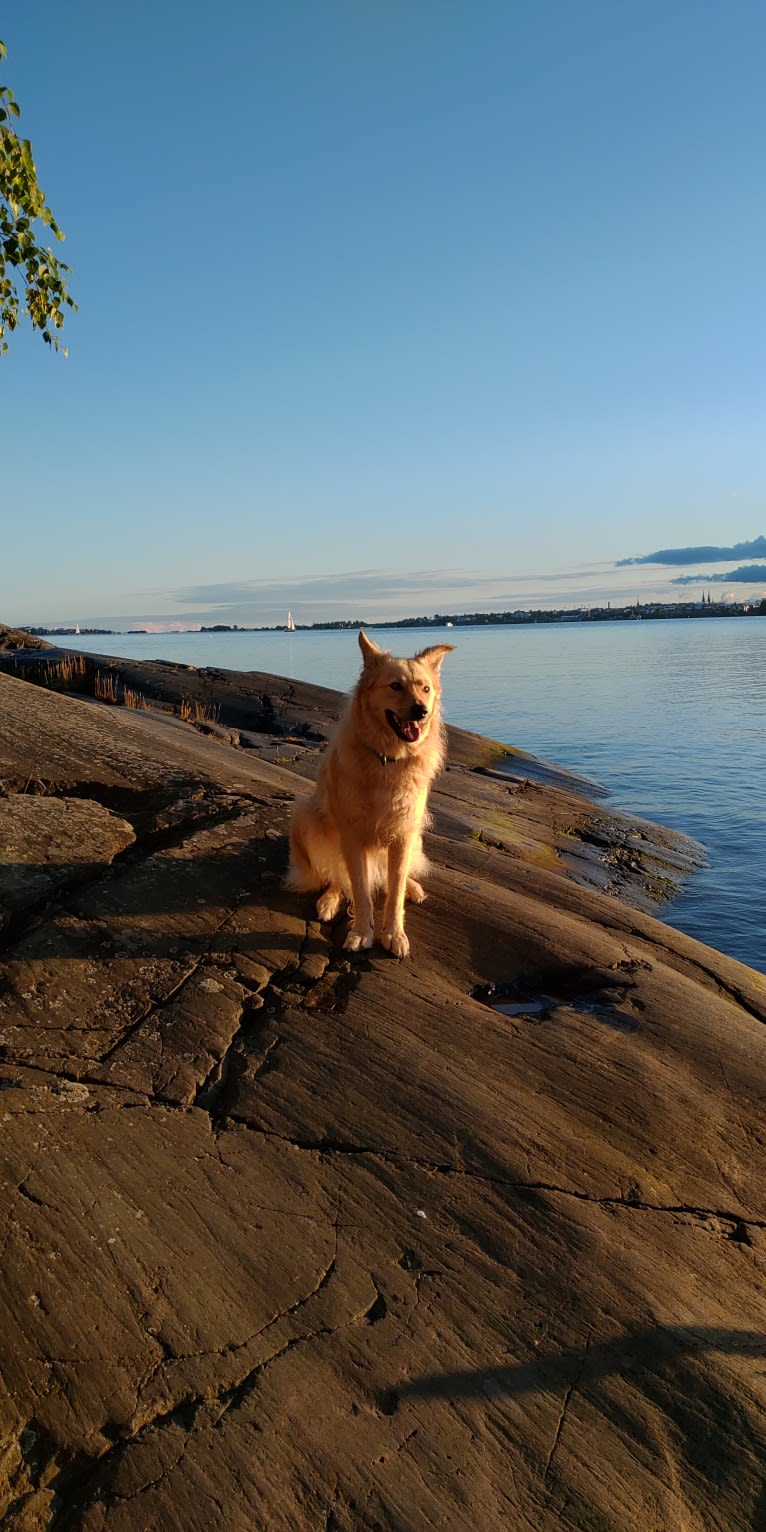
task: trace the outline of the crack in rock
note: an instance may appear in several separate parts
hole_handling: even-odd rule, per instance
[[[364,1312],[351,1314],[340,1324],[319,1324],[302,1334],[291,1336],[268,1355],[257,1362],[234,1384],[227,1382],[211,1393],[185,1396],[159,1408],[132,1430],[118,1432],[113,1439],[113,1444],[98,1455],[74,1454],[68,1462],[62,1462],[59,1454],[51,1448],[40,1471],[39,1483],[44,1472],[55,1493],[54,1509],[48,1524],[51,1532],[75,1532],[82,1508],[88,1504],[110,1505],[118,1501],[129,1500],[166,1477],[181,1460],[199,1421],[219,1429],[225,1417],[238,1409],[250,1397],[269,1368],[296,1347],[362,1321]],[[180,1429],[184,1432],[181,1452],[163,1467],[161,1474],[125,1495],[107,1489],[100,1484],[111,1465],[128,1445],[135,1446],[151,1434]],[[191,1356],[235,1356],[266,1336],[278,1326],[288,1323],[329,1287],[337,1269],[339,1226],[335,1223],[332,1254],[310,1290],[239,1344],[211,1352],[192,1353]],[[145,1387],[159,1370],[152,1364]],[[109,1436],[108,1430],[102,1430],[102,1436]]]
[[[589,1329],[585,1340],[583,1354],[580,1359],[576,1375],[569,1384],[565,1392],[559,1416],[556,1424],[553,1441],[544,1467],[543,1480],[547,1482],[554,1458],[558,1449],[565,1421],[573,1395],[579,1386],[585,1369],[592,1336],[592,1329]]]
[[[658,1214],[683,1215],[703,1219],[713,1219],[732,1226],[734,1231],[752,1228],[766,1228],[766,1219],[748,1218],[739,1211],[706,1208],[688,1204],[653,1204],[636,1198],[605,1195],[595,1196],[591,1193],[536,1180],[521,1181],[471,1170],[444,1162],[429,1161],[409,1154],[367,1146],[327,1136],[315,1139],[301,1139],[257,1126],[233,1115],[230,1119],[252,1132],[268,1138],[275,1138],[305,1152],[367,1158],[400,1167],[409,1166],[418,1171],[501,1187],[520,1192],[541,1193],[569,1198],[598,1206]],[[740,1242],[745,1242],[741,1233],[734,1232],[725,1236]]]

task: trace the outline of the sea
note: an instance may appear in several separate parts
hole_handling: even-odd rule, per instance
[[[456,647],[443,666],[444,710],[448,721],[492,737],[592,779],[607,791],[609,805],[683,832],[704,847],[705,863],[661,917],[668,923],[766,974],[766,617],[750,617],[547,623],[523,625],[374,630],[375,640],[395,653],[412,653],[431,643],[450,642]],[[355,631],[298,631],[81,635],[66,644],[90,652],[237,670],[256,670],[348,690],[358,676],[360,661]]]

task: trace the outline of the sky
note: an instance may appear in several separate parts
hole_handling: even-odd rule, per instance
[[[1,24],[9,52],[2,71],[21,107],[20,131],[31,139],[40,181],[62,229],[79,312],[66,320],[67,358],[18,330],[0,367],[0,621],[127,626],[284,623],[288,607],[297,622],[666,599],[766,595],[766,558],[734,553],[766,533],[766,186],[766,10],[760,0],[624,0],[224,0],[215,10],[194,0],[135,0],[130,9],[74,0],[65,7],[10,7]],[[697,548],[733,557],[684,561]],[[675,564],[649,556],[681,549]]]

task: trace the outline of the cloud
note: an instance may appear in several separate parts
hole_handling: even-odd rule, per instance
[[[383,569],[241,581],[194,585],[170,593],[183,621],[228,622],[259,625],[283,622],[289,608],[298,621],[328,621],[344,619],[384,620],[386,616],[430,614],[435,610],[503,609],[526,605],[530,584],[565,586],[582,575],[551,573],[536,576],[474,573],[453,568],[410,572]]]
[[[766,565],[744,565],[732,571],[712,573],[700,573],[675,577],[671,582],[674,585],[685,585],[703,582],[708,583],[737,583],[750,584],[755,583],[763,586],[766,582]]]
[[[229,607],[241,604],[294,604],[298,599],[315,603],[330,603],[368,596],[378,599],[405,594],[429,593],[435,589],[458,589],[466,584],[465,572],[457,570],[419,571],[408,573],[392,570],[364,570],[318,576],[302,575],[272,579],[230,581],[216,584],[202,584],[174,591],[173,599],[180,604]]]
[[[285,624],[289,610],[299,625],[334,622],[382,623],[408,617],[545,609],[563,610],[594,606],[623,606],[636,601],[679,600],[678,586],[731,581],[731,591],[721,592],[725,600],[734,599],[734,592],[750,580],[757,591],[766,587],[766,565],[742,564],[743,573],[675,575],[675,570],[648,565],[620,567],[610,562],[535,573],[447,569],[404,571],[387,568],[211,582],[135,594],[136,605],[127,613],[113,610],[103,615],[83,606],[78,610],[20,614],[18,621],[73,626],[75,621],[82,625],[112,629],[187,630],[218,624],[248,628],[270,628]]]
[[[766,538],[761,535],[751,541],[739,543],[728,547],[703,546],[661,550],[642,556],[628,558],[618,561],[616,567],[622,567],[653,563],[667,565],[684,565],[700,563],[709,563],[732,562],[744,557],[766,557]]]

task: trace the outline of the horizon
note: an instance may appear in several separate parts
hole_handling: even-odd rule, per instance
[[[393,620],[412,608],[506,609],[672,597],[682,586],[760,600],[766,591],[766,550],[753,560],[734,551],[758,544],[766,497],[761,249],[766,235],[761,160],[766,118],[760,63],[766,44],[766,11],[752,0],[726,13],[714,0],[678,0],[671,20],[658,0],[634,13],[599,0],[548,0],[527,11],[489,0],[468,11],[453,2],[356,10],[343,0],[252,7],[236,0],[214,22],[198,0],[177,17],[137,0],[127,41],[122,17],[90,0],[71,13],[52,11],[42,34],[32,11],[5,20],[6,67],[47,198],[68,239],[62,250],[79,312],[66,318],[64,359],[20,326],[4,361],[4,542],[0,600],[6,621],[63,625],[266,623],[332,620],[358,603],[370,621]],[[652,563],[652,550],[705,553],[704,563]]]
[[[694,601],[716,589],[716,600],[727,603],[758,602],[766,597],[766,564],[741,563],[743,557],[760,557],[766,549],[766,537],[762,535],[733,545],[658,550],[655,554],[624,558],[610,565],[536,576],[478,576],[473,579],[464,571],[420,571],[405,576],[396,571],[358,571],[343,575],[308,576],[197,587],[179,594],[175,610],[165,614],[150,610],[110,615],[89,613],[51,618],[24,618],[15,625],[86,626],[140,628],[150,631],[193,631],[216,622],[245,627],[274,627],[286,622],[288,611],[299,625],[362,620],[374,623],[396,622],[411,615],[415,605],[449,613],[558,610],[652,602]],[[707,561],[707,569],[693,568]],[[695,572],[679,572],[689,565]]]
[[[648,599],[612,605],[611,599],[604,603],[528,608],[491,608],[460,611],[456,608],[440,612],[412,614],[381,619],[369,617],[337,617],[293,624],[293,630],[378,628],[412,626],[481,626],[483,617],[497,621],[502,619],[533,620],[537,617],[576,618],[612,610],[615,617],[644,608],[652,612],[660,608],[687,610],[706,606],[712,608],[749,608],[766,604],[766,590],[760,595],[745,596],[729,592],[713,597],[709,590],[699,598],[676,595],[669,599]],[[82,629],[84,634],[110,633],[117,637],[135,634],[195,634],[201,631],[248,632],[266,632],[283,631],[294,614],[289,610],[285,622],[253,624],[191,623],[185,627],[148,620],[145,626],[107,627],[106,623],[86,624]],[[80,625],[62,624],[23,623],[19,629],[44,636],[53,636],[80,631]]]

